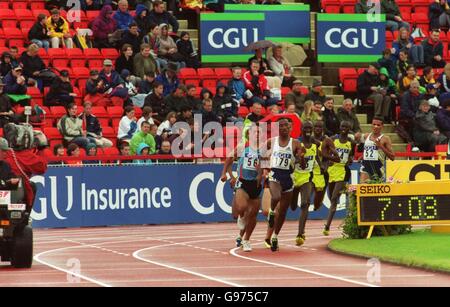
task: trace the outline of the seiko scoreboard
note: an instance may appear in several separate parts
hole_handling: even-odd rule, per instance
[[[423,224],[450,224],[450,181],[434,181],[417,183],[358,185],[357,192],[358,220],[358,224],[362,226],[379,225]]]

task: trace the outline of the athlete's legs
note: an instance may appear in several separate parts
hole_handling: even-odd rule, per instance
[[[292,195],[292,199],[290,207],[294,212],[297,209],[298,205],[298,199],[300,191],[300,188],[295,186]]]
[[[237,215],[237,216],[244,217],[244,213],[246,212],[248,206],[249,198],[248,194],[247,193],[244,189],[239,189],[236,191],[235,198],[235,211]]]
[[[244,240],[249,241],[253,231],[257,223],[257,216],[259,211],[260,205],[260,199],[251,199],[253,200],[249,200],[249,205],[245,215],[246,224]]]
[[[277,205],[280,201],[281,200],[282,188],[280,183],[278,182],[270,181],[269,183],[269,187],[271,194],[271,210],[274,211]]]
[[[318,188],[314,187],[314,209],[315,211],[319,210],[323,203],[323,202],[328,184],[329,177],[327,172],[324,174],[325,182],[325,186],[322,188],[316,189]]]
[[[291,191],[292,192],[283,193],[281,198],[279,207],[278,208],[278,213],[275,220],[274,230],[274,234],[278,235],[285,221],[287,210],[291,203],[292,202],[293,192]]]
[[[336,211],[337,205],[340,197],[345,186],[345,182],[343,181],[338,181],[340,182],[336,182],[330,183],[330,193],[331,197],[330,198],[331,204],[328,217],[327,222],[325,226],[325,230],[329,230]]]
[[[301,214],[299,220],[298,236],[302,236],[304,233],[306,222],[308,218],[308,214],[310,203],[311,192],[312,188],[312,182],[308,182],[306,183],[300,187],[301,201]]]

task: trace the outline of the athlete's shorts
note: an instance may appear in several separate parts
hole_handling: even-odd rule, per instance
[[[360,171],[368,174],[371,179],[375,179],[377,176],[379,179],[383,178],[383,164],[380,160],[374,161],[364,161],[363,159],[362,164]]]
[[[283,193],[291,192],[293,190],[293,186],[294,186],[292,177],[290,172],[277,169],[273,169],[269,174],[268,178],[270,182],[276,182],[280,183],[282,190]]]
[[[250,199],[258,199],[260,196],[262,190],[262,186],[257,184],[258,182],[255,180],[251,180],[239,179],[236,183],[236,190],[241,189],[243,189],[248,195]]]
[[[329,181],[330,183],[334,182],[347,181],[350,179],[350,170],[347,166],[341,165],[337,166],[332,166],[328,168],[329,177]]]
[[[296,170],[294,172],[294,185],[295,187],[299,187],[305,184],[306,183],[311,182],[313,176],[312,173],[313,172],[303,173],[300,172]]]
[[[326,185],[327,181],[324,174],[317,173],[313,173],[312,183],[314,184],[314,188],[319,191],[324,189]]]

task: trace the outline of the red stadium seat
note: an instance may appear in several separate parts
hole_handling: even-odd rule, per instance
[[[199,68],[197,71],[199,78],[201,81],[203,87],[214,88],[214,90],[217,84],[217,76],[212,68]]]
[[[93,106],[92,109],[92,114],[99,118],[110,118],[110,117],[106,109],[102,106]]]
[[[411,17],[416,26],[421,28],[424,31],[422,32],[428,33],[429,31],[429,22],[428,15],[427,15],[423,13],[413,13]]]
[[[51,60],[54,67],[67,67],[69,63],[69,59],[66,53],[66,49],[58,48],[50,48],[48,51],[48,55]]]
[[[10,39],[23,39],[23,34],[21,30],[17,28],[11,28],[3,27],[3,31],[5,36],[6,37]]]
[[[32,11],[33,17],[36,19],[37,18],[39,14],[44,14],[46,16],[50,16],[49,11],[45,9],[33,9]]]
[[[50,113],[51,117],[56,119],[58,120],[67,113],[65,108],[61,106],[52,106],[54,107],[50,107]]]
[[[31,20],[35,21],[35,16],[34,18],[33,13],[31,10],[25,9],[14,9],[14,13],[18,20]]]
[[[31,2],[30,7],[30,8],[32,11],[39,10],[44,10],[45,8],[45,3],[43,2]],[[48,13],[47,14],[48,16]]]
[[[430,3],[430,0],[414,0],[412,1],[411,2],[412,6],[414,6],[414,12],[417,13],[426,14],[424,15],[428,16]]]
[[[119,53],[116,49],[112,48],[105,48],[101,50],[101,53],[104,59],[109,59],[114,60],[118,58],[119,57]]]
[[[355,93],[357,90],[357,82],[358,74],[355,68],[340,68],[339,71],[339,79],[341,83],[342,89],[344,92],[349,93]]]
[[[322,7],[325,13],[340,13],[341,5],[340,1],[338,0],[323,0],[322,3]]]
[[[18,2],[14,1],[12,4],[12,8],[13,10],[22,9],[27,9],[28,3],[26,2]],[[15,16],[19,16],[21,15],[17,15]]]
[[[53,127],[45,127],[44,126],[43,131],[48,140],[50,147],[52,148],[57,144],[61,144],[63,141],[63,137],[60,133],[58,129]]]
[[[9,9],[9,3],[7,2],[0,2],[0,10],[5,10]]]
[[[86,14],[87,19],[90,21],[91,21],[97,17],[100,13],[100,11],[87,11]]]
[[[2,22],[2,27],[5,28],[16,28],[17,26],[17,20],[15,19],[3,19]]]
[[[238,113],[239,117],[245,118],[250,112],[250,111],[247,107],[243,106],[240,106],[238,110]]]
[[[96,48],[87,48],[83,50],[84,55],[90,59],[94,58],[95,59],[103,59],[103,55],[102,57],[100,50]]]
[[[107,148],[103,148],[103,151],[105,155],[110,155],[114,156],[115,155],[120,155],[120,153],[118,149],[116,148],[118,147],[111,147]],[[115,137],[117,136],[113,135],[115,139]]]
[[[342,12],[345,14],[354,14],[355,12],[355,6],[357,1],[355,0],[341,0]]]
[[[72,67],[73,75],[76,79],[88,79],[89,77],[90,71],[88,68],[84,67],[74,67],[73,69]]]
[[[121,119],[120,118],[124,115],[124,109],[122,107],[116,106],[110,106],[112,107],[107,107],[107,112],[112,119],[117,118]]]
[[[214,70],[216,74],[218,79],[231,79],[232,77],[232,71],[228,68],[215,68]]]

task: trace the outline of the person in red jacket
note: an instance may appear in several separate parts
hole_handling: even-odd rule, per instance
[[[11,169],[14,174],[22,179],[24,185],[25,191],[25,200],[27,207],[28,212],[31,212],[33,205],[35,197],[36,191],[35,185],[30,181],[30,177],[34,175],[40,175],[45,173],[47,169],[47,162],[39,153],[35,148],[18,151],[14,151],[11,147],[10,149],[6,151],[4,160],[10,165]]]
[[[271,98],[270,91],[265,75],[259,73],[260,65],[257,60],[251,60],[250,70],[244,73],[243,79],[247,90],[244,94],[244,98],[247,105],[250,107],[256,102],[258,102],[262,105],[267,106],[273,105],[277,103],[277,99]]]

